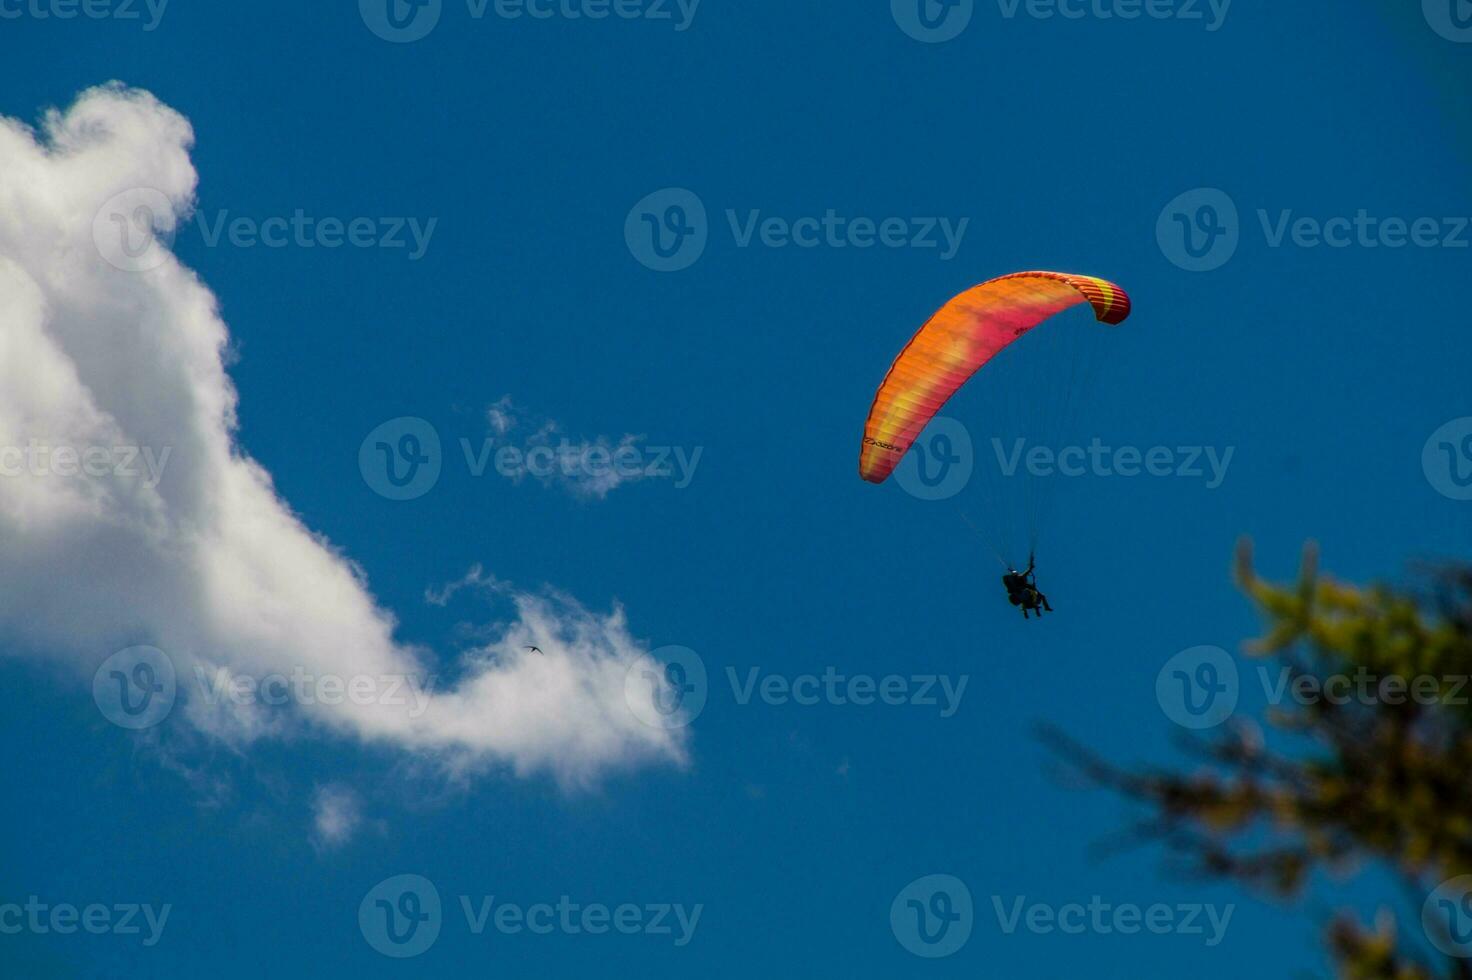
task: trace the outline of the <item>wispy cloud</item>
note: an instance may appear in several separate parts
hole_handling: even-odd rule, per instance
[[[512,585],[499,579],[494,575],[485,571],[482,565],[478,563],[473,566],[460,578],[437,587],[430,586],[425,592],[425,599],[429,604],[439,607],[445,607],[460,591],[467,590],[502,595],[513,595],[515,591]]]
[[[625,434],[618,437],[568,438],[560,422],[535,415],[514,403],[509,393],[487,408],[487,421],[493,438],[499,445],[512,447],[517,451],[513,463],[498,462],[507,475],[518,481],[528,476],[545,486],[562,488],[577,498],[601,500],[618,487],[657,475],[666,475],[646,463],[642,447],[644,436]],[[537,464],[538,457],[544,459],[544,464]]]
[[[364,822],[359,797],[349,788],[339,785],[325,785],[317,788],[312,804],[313,816],[313,840],[320,849],[329,850],[337,848],[351,841]]]

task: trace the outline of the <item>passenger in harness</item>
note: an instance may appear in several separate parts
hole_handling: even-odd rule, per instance
[[[1030,555],[1028,569],[1023,573],[1011,568],[1002,578],[1004,586],[1007,590],[1009,602],[1013,605],[1021,607],[1025,619],[1030,617],[1030,611],[1036,611],[1040,619],[1044,612],[1053,612],[1046,596],[1037,587],[1035,576],[1035,559]]]

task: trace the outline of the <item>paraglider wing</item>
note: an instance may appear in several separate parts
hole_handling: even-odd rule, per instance
[[[1043,271],[1010,274],[975,286],[952,298],[922,326],[898,355],[877,391],[866,423],[860,458],[860,476],[876,484],[887,479],[918,435],[948,399],[997,353],[1033,327],[1064,310],[1088,301],[1099,321],[1114,326],[1128,317],[1132,304],[1122,288],[1099,278]]]

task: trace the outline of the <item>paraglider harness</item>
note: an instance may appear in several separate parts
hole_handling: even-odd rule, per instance
[[[1028,568],[1024,573],[1011,569],[1001,578],[1007,591],[1009,601],[1012,605],[1021,607],[1025,619],[1030,617],[1030,612],[1035,610],[1040,618],[1045,610],[1049,612],[1053,611],[1045,595],[1038,590],[1035,578],[1035,558],[1030,554]]]

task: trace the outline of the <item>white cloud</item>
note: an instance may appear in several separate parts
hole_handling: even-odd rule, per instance
[[[145,641],[169,653],[183,682],[218,669],[253,677],[302,671],[313,677],[411,677],[428,687],[435,670],[432,656],[395,640],[395,618],[371,597],[363,570],[304,524],[275,491],[270,474],[244,454],[234,437],[237,394],[225,368],[229,336],[212,292],[164,246],[150,245],[143,230],[150,221],[164,233],[190,214],[196,186],[189,122],[145,92],[112,85],[84,92],[70,109],[46,114],[39,132],[0,118],[0,548],[0,649],[72,661],[87,676],[117,648]],[[646,650],[629,632],[623,613],[595,614],[569,598],[512,593],[517,617],[495,641],[465,656],[452,689],[435,690],[427,705],[307,699],[288,709],[189,695],[177,713],[205,732],[241,747],[258,738],[329,729],[468,771],[507,766],[521,774],[547,772],[566,784],[589,783],[611,769],[686,759],[682,732],[644,726],[624,703],[624,673]],[[122,465],[128,450],[166,460],[156,481],[142,464]],[[531,643],[546,653],[529,659],[521,645]],[[92,462],[79,471],[72,452]]]
[[[358,831],[363,821],[360,799],[351,789],[338,785],[319,786],[312,801],[313,817],[313,837],[319,847],[326,849],[339,847],[349,842]]]
[[[510,475],[518,481],[529,475],[545,486],[559,486],[577,498],[602,500],[617,487],[649,478],[659,469],[649,464],[642,451],[643,436],[626,434],[615,440],[604,435],[590,439],[569,439],[564,433],[562,425],[555,420],[535,417],[515,404],[508,393],[487,409],[487,421],[497,445],[515,447],[519,452]],[[543,465],[533,463],[533,450],[543,454]]]
[[[425,599],[431,605],[445,607],[457,593],[467,589],[478,590],[497,595],[512,595],[516,590],[508,583],[485,571],[481,565],[477,563],[470,568],[465,575],[438,588],[428,588],[425,593]]]
[[[510,395],[505,395],[487,409],[487,418],[492,431],[498,436],[503,436],[511,430],[517,424],[515,411]]]

